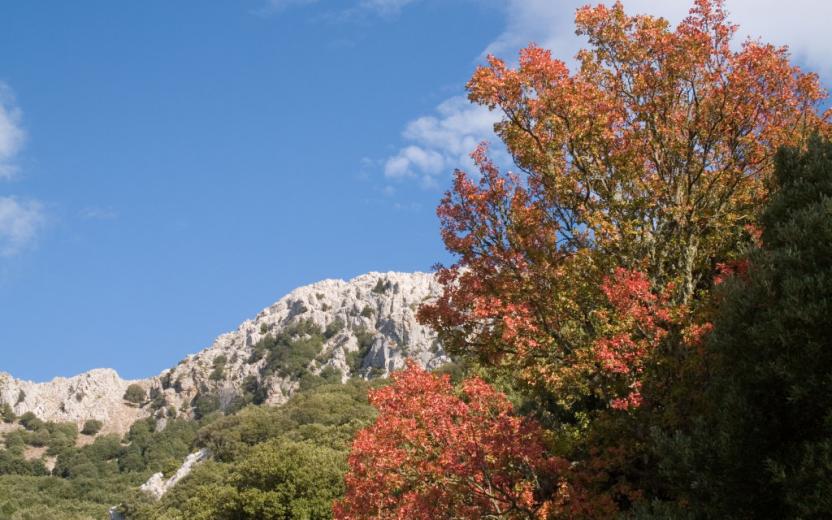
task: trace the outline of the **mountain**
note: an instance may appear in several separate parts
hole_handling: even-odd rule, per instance
[[[353,375],[365,378],[383,377],[404,365],[405,359],[411,358],[424,367],[435,368],[449,360],[433,332],[416,321],[416,312],[420,304],[439,295],[441,288],[431,273],[373,273],[348,280],[326,280],[296,289],[231,332],[221,335],[207,348],[182,360],[179,364],[154,377],[135,381],[122,380],[113,369],[96,369],[71,378],[57,378],[44,384],[18,380],[5,373],[0,374],[0,402],[9,403],[18,416],[30,411],[45,421],[82,423],[90,418],[104,422],[103,432],[123,433],[138,419],[153,415],[160,419],[175,416],[193,417],[218,409],[229,410],[250,402],[280,405],[299,389],[320,379],[344,381]],[[140,387],[144,396],[135,403],[124,400],[125,393],[131,385]]]

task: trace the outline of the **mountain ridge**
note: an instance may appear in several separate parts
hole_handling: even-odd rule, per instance
[[[60,377],[41,383],[16,379],[8,373],[0,372],[0,403],[7,402],[18,416],[30,411],[45,421],[82,423],[90,418],[104,422],[102,433],[123,433],[137,420],[145,417],[194,416],[207,398],[221,408],[235,406],[246,399],[277,405],[284,402],[307,381],[316,377],[338,378],[343,381],[350,377],[385,377],[391,371],[402,367],[406,358],[411,358],[424,367],[434,368],[449,361],[434,333],[415,319],[418,306],[440,294],[441,287],[431,273],[408,272],[368,272],[348,280],[327,279],[294,289],[231,331],[220,335],[207,347],[184,358],[176,365],[148,378],[133,380],[122,379],[113,368],[98,368],[70,377]],[[147,396],[141,403],[129,403],[122,398],[130,385],[139,385]]]

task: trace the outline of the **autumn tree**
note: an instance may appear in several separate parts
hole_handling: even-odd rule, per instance
[[[548,397],[568,417],[635,398],[639,368],[659,343],[655,332],[638,330],[639,320],[628,319],[632,331],[608,320],[621,310],[608,298],[611,279],[626,272],[637,283],[674,323],[655,326],[683,329],[715,276],[718,263],[730,262],[752,238],[759,212],[768,195],[776,149],[781,145],[803,146],[812,132],[830,133],[829,113],[819,114],[818,107],[825,94],[816,76],[789,64],[788,50],[750,40],[737,47],[732,43],[737,27],[729,22],[721,0],[697,0],[687,17],[674,29],[662,18],[626,15],[621,4],[580,8],[576,16],[577,33],[587,38],[590,47],[578,53],[576,71],[534,44],[521,51],[517,67],[492,56],[468,82],[469,99],[504,115],[495,128],[520,171],[516,174],[503,174],[482,146],[472,154],[480,170],[478,179],[460,171],[438,209],[444,242],[458,262],[437,272],[445,291],[437,301],[420,309],[420,318],[437,329],[445,346],[454,354],[470,354],[489,366],[504,367]],[[633,366],[616,366],[628,382],[597,383],[619,361]],[[620,347],[632,352],[610,360],[611,352]],[[637,336],[641,345],[622,345],[623,338]]]
[[[376,423],[359,433],[353,444],[346,481],[346,496],[335,504],[335,518],[400,518],[429,519],[452,516],[460,518],[578,518],[586,513],[580,491],[568,481],[569,464],[565,460],[547,455],[542,430],[534,421],[516,416],[506,398],[479,379],[465,380],[457,393],[446,376],[432,375],[411,362],[407,369],[393,374],[393,385],[370,392],[370,401],[380,411]],[[602,511],[606,504],[597,501],[591,506]]]

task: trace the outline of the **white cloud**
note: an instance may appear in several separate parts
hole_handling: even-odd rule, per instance
[[[44,217],[41,204],[36,201],[20,201],[13,197],[0,197],[0,256],[13,256],[31,243],[44,222]]]
[[[486,140],[497,143],[491,127],[500,117],[483,108],[471,105],[461,95],[447,100],[437,107],[436,114],[417,118],[407,124],[402,136],[407,145],[385,161],[384,172],[388,178],[418,178],[423,186],[436,187],[438,178],[456,168],[473,171],[469,154],[479,142]],[[738,41],[751,37],[778,45],[788,45],[794,56],[819,73],[828,86],[832,80],[832,54],[828,53],[828,20],[832,19],[832,1],[796,0],[786,4],[778,0],[727,0],[730,19],[741,26]],[[481,52],[480,60],[487,54],[493,54],[514,62],[520,49],[532,42],[552,50],[555,56],[574,66],[574,55],[586,43],[575,34],[574,17],[576,9],[587,4],[586,0],[502,0],[506,18],[505,30]],[[673,25],[683,20],[694,0],[624,0],[625,10],[630,14],[646,13],[666,17]],[[404,4],[408,1],[389,0],[385,3]],[[386,0],[374,0],[382,4]]]
[[[832,2],[813,0],[795,0],[785,3],[780,0],[727,0],[726,5],[731,20],[740,25],[739,40],[751,37],[778,45],[788,45],[794,57],[806,63],[809,68],[821,74],[828,84],[832,77],[832,55],[828,51],[829,45],[828,20],[832,19]],[[533,41],[546,48],[552,49],[555,56],[570,62],[583,43],[574,33],[574,18],[575,10],[588,2],[584,0],[503,0],[506,17],[506,29],[483,51],[509,59],[515,58],[517,51]],[[675,24],[683,18],[693,4],[693,0],[666,0],[660,3],[653,0],[624,0],[625,10],[630,14],[644,13],[664,17]],[[603,3],[612,4],[611,0]]]
[[[505,0],[503,4],[506,15],[506,26],[503,32],[483,50],[482,55],[493,54],[508,59],[514,59],[517,51],[532,42],[549,49],[557,56],[573,56],[579,48],[579,42],[574,33],[574,17],[575,9],[586,2],[567,0],[555,2],[548,0]]]
[[[0,257],[7,257],[15,255],[31,243],[44,222],[44,215],[41,204],[34,200],[23,201],[13,196],[0,196]],[[16,158],[23,146],[26,136],[22,126],[22,113],[15,101],[12,90],[4,83],[0,81],[0,180],[9,180],[17,171]]]
[[[22,147],[25,139],[25,133],[21,126],[21,111],[17,106],[10,88],[0,81],[0,179],[7,179],[13,176],[17,169],[14,160]]]
[[[434,110],[436,114],[420,117],[408,123],[401,136],[408,144],[384,162],[384,175],[391,179],[418,178],[425,187],[436,187],[438,177],[449,173],[456,168],[471,170],[473,165],[469,155],[479,143],[485,140],[493,140],[493,124],[499,119],[497,114],[490,112],[484,107],[470,104],[464,97],[458,96],[444,101]]]
[[[733,20],[741,26],[741,36],[759,37],[763,41],[779,45],[788,45],[794,57],[806,63],[808,69],[818,72],[825,84],[829,85],[832,80],[832,55],[829,51],[830,40],[829,29],[829,22],[832,18],[832,2],[813,0],[793,0],[787,3],[779,0],[729,0],[727,5]]]

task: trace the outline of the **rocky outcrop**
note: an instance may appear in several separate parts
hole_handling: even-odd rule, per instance
[[[30,411],[41,419],[59,422],[76,422],[80,424],[89,419],[101,420],[105,426],[104,432],[124,432],[136,419],[146,416],[147,412],[126,404],[122,399],[127,387],[134,382],[121,379],[113,369],[95,369],[77,376],[66,378],[60,377],[46,383],[37,383],[15,379],[8,374],[0,373],[0,402],[9,403],[18,416]],[[137,384],[147,384],[141,381]]]
[[[391,371],[402,367],[408,357],[425,367],[434,368],[449,361],[433,332],[416,321],[418,305],[438,296],[442,288],[432,275],[424,273],[367,273],[351,280],[326,280],[296,289],[231,332],[221,336],[209,347],[184,359],[176,366],[154,377],[139,381],[123,381],[113,370],[99,369],[71,378],[58,378],[48,383],[35,383],[17,380],[6,374],[0,374],[0,400],[12,404],[17,415],[30,411],[45,420],[82,422],[90,418],[104,421],[106,431],[125,432],[136,419],[153,415],[160,417],[174,413],[192,415],[192,404],[201,396],[210,396],[221,407],[229,405],[254,386],[261,400],[270,404],[284,403],[301,385],[297,373],[284,373],[269,366],[269,357],[256,347],[268,336],[274,338],[305,325],[300,334],[314,334],[321,343],[321,349],[304,368],[308,374],[341,374],[342,380],[354,376],[367,378],[387,376]],[[148,401],[135,405],[122,400],[126,389],[132,383],[141,385],[148,393]]]
[[[298,389],[300,383],[295,375],[282,375],[268,370],[268,357],[256,358],[256,346],[268,336],[274,337],[303,323],[308,323],[325,335],[321,351],[307,367],[311,374],[320,374],[329,367],[340,372],[343,379],[353,376],[368,378],[387,376],[391,371],[403,367],[406,358],[412,358],[424,367],[433,368],[449,361],[433,332],[416,321],[416,312],[420,304],[437,296],[441,288],[432,275],[423,273],[391,273],[371,273],[349,280],[326,280],[295,290],[238,327],[236,331],[220,336],[209,348],[186,358],[175,367],[146,382],[151,391],[160,401],[187,413],[193,400],[200,395],[218,396],[221,404],[230,403],[239,395],[245,383],[256,384],[268,404],[282,404]],[[221,374],[216,370],[221,363]]]
[[[173,476],[166,480],[164,478],[164,474],[160,472],[153,475],[140,487],[140,490],[157,499],[159,499],[190,473],[193,467],[207,459],[209,457],[209,453],[207,449],[202,449],[187,456],[183,463]]]

